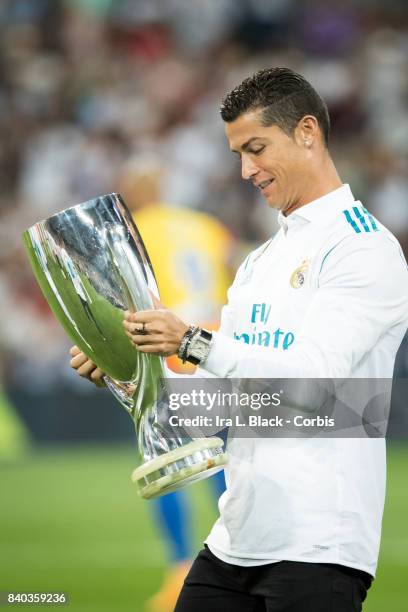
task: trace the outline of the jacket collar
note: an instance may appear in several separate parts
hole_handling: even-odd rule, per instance
[[[286,217],[279,211],[278,220],[279,224],[284,230],[301,220],[308,222],[319,222],[346,208],[356,202],[348,184],[343,184],[342,186],[307,204],[294,211],[293,213]]]

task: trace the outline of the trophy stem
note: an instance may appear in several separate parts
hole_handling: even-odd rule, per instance
[[[134,407],[135,403],[133,397],[135,386],[131,384],[125,383],[119,383],[108,376],[104,376],[103,379],[107,387],[115,397],[132,417],[134,416]]]
[[[193,482],[210,476],[223,468],[227,461],[227,456],[224,452],[222,439],[217,437],[205,438],[199,428],[175,428],[170,424],[169,415],[169,394],[171,390],[171,385],[169,379],[156,379],[153,375],[153,394],[147,393],[144,397],[150,397],[150,405],[145,405],[138,418],[134,418],[137,435],[139,452],[144,463],[132,473],[132,479],[137,485],[139,495],[146,500],[175,491]],[[147,389],[150,385],[149,378],[152,373],[151,369],[144,379]]]

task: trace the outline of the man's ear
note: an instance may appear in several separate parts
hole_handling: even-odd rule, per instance
[[[309,148],[313,145],[317,138],[319,134],[319,125],[317,119],[312,115],[305,115],[299,122],[295,129],[295,138],[298,145],[304,147]]]

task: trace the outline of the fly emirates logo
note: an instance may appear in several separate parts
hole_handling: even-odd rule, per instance
[[[251,308],[251,314],[250,321],[252,329],[241,332],[234,332],[234,338],[247,344],[257,345],[279,349],[288,350],[295,340],[295,333],[282,330],[279,326],[276,330],[269,322],[269,318],[271,310],[271,305],[264,303],[254,303]],[[264,328],[261,331],[260,327]]]

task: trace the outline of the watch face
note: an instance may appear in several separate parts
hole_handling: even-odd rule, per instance
[[[194,342],[193,346],[190,346],[190,353],[197,357],[202,358],[208,351],[209,347],[208,342],[204,341],[200,338],[199,338]]]
[[[206,359],[209,353],[211,345],[212,334],[206,330],[201,330],[200,333],[193,337],[190,343],[189,350],[189,354],[188,358],[192,357],[200,363]],[[201,332],[205,331],[205,335]]]

